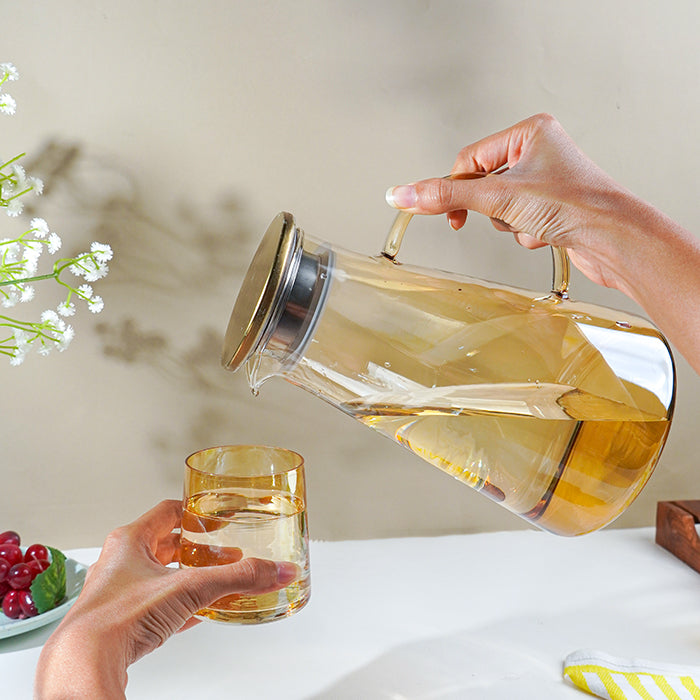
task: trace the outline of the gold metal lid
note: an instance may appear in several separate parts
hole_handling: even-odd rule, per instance
[[[231,315],[225,336],[221,362],[227,370],[236,371],[254,353],[270,325],[281,300],[295,276],[295,269],[301,247],[301,235],[295,224],[293,216],[286,212],[281,212],[271,222],[255,254],[244,279]]]

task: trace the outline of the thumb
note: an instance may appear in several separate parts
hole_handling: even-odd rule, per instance
[[[494,205],[498,200],[500,188],[495,184],[504,176],[494,177],[488,176],[473,180],[460,180],[448,178],[430,178],[406,185],[401,185],[389,188],[386,194],[387,203],[396,208],[416,214],[440,214],[458,211],[474,210],[490,217],[497,215]]]
[[[195,606],[195,610],[205,607],[222,596],[237,593],[248,593],[257,594],[270,592],[284,587],[299,577],[302,572],[298,566],[290,562],[278,562],[254,558],[247,558],[232,564],[188,568],[180,571],[187,577],[186,584]]]

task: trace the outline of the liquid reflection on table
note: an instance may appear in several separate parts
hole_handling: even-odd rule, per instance
[[[205,623],[177,636],[130,668],[128,694],[129,700],[220,696],[259,700],[282,697],[309,700],[475,698],[529,699],[589,697],[561,680],[561,665],[566,654],[583,647],[596,648],[614,655],[698,666],[700,648],[700,577],[655,543],[653,529],[609,530],[573,540],[533,531],[425,538],[311,543],[312,597],[306,608],[289,619],[264,625],[240,627]],[[0,673],[16,697],[30,697],[34,663],[51,628],[0,642]],[[98,550],[76,550],[69,555],[88,564],[96,558]]]

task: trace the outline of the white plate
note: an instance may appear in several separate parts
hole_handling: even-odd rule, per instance
[[[36,616],[20,620],[15,620],[8,618],[0,611],[0,639],[6,638],[42,627],[63,617],[78,597],[84,583],[87,567],[74,560],[66,558],[65,562],[66,574],[66,598],[62,604],[46,612]]]

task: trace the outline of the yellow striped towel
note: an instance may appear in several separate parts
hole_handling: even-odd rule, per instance
[[[577,686],[593,695],[609,700],[700,700],[700,667],[688,667],[652,662],[641,659],[620,659],[598,651],[583,649],[570,654],[565,658],[563,674]]]

